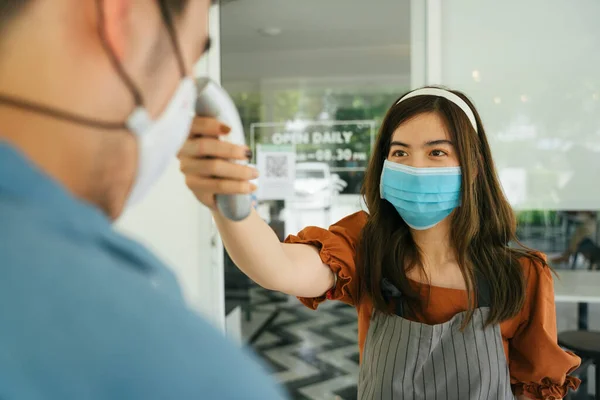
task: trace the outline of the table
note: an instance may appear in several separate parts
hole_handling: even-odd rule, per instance
[[[555,301],[559,302],[580,303],[578,302],[595,303],[600,303],[600,271],[576,270],[556,270],[557,276],[554,280]]]
[[[578,303],[578,329],[583,330],[588,330],[588,303],[600,303],[600,271],[576,270],[557,270],[558,277],[554,279],[555,298],[555,302]]]

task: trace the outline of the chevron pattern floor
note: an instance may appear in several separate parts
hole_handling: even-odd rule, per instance
[[[295,298],[256,287],[251,290],[251,300],[250,313],[255,321],[270,321],[265,327],[257,332],[254,328],[249,343],[271,369],[277,379],[288,388],[291,398],[301,400],[355,400],[357,396],[358,366],[357,319],[354,308],[337,302],[326,302],[320,306],[318,311],[312,311],[303,306]],[[558,331],[577,329],[576,305],[558,303],[557,308]],[[600,306],[592,304],[590,308],[590,330],[600,330]],[[588,387],[593,388],[595,382],[591,381]],[[588,398],[584,395],[576,398]],[[589,374],[593,379],[593,371]]]
[[[263,312],[278,309],[277,317],[255,337],[251,344],[253,348],[271,368],[276,378],[288,388],[291,398],[301,400],[355,400],[357,396],[358,366],[357,326],[356,311],[352,307],[332,302],[323,304],[317,312],[307,309],[296,300],[282,294],[269,292],[257,288],[252,291],[252,312]]]

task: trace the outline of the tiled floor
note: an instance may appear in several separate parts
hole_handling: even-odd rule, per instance
[[[258,289],[253,291],[253,312],[264,314],[270,312],[277,312],[277,316],[256,338],[251,344],[255,350],[271,368],[276,378],[287,387],[293,399],[312,400],[356,400],[358,373],[357,319],[353,308],[340,303],[325,303],[317,312],[307,309],[296,300],[277,293],[269,293]]]
[[[340,303],[328,302],[324,303],[317,312],[307,309],[296,300],[288,296],[256,288],[251,290],[250,303],[251,319],[243,323],[243,330],[250,344],[272,369],[273,373],[288,389],[293,399],[312,400],[355,400],[357,392],[358,365],[357,324],[356,312],[353,308]],[[546,229],[544,232],[522,231],[521,235],[529,237],[525,244],[546,253],[555,253],[563,248],[566,241],[559,231],[551,233]],[[557,319],[558,331],[577,329],[577,304],[557,304]],[[589,329],[600,330],[600,305],[590,305],[589,314]],[[593,387],[593,371],[589,371],[591,378],[590,387]]]
[[[256,288],[251,291],[252,307],[252,320],[244,322],[244,332],[253,339],[250,344],[272,370],[276,378],[286,386],[292,399],[305,400],[355,400],[357,392],[358,366],[357,327],[356,311],[351,307],[337,302],[325,302],[316,312],[306,308],[295,299],[288,296]],[[557,309],[559,330],[576,329],[576,305],[558,304]],[[600,307],[590,307],[590,329],[600,330]],[[592,378],[589,386],[593,387],[593,371],[589,371]],[[266,326],[259,326],[270,319]]]

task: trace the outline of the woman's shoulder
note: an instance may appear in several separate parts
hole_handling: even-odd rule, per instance
[[[359,241],[362,230],[366,223],[369,215],[364,211],[360,211],[350,215],[331,225],[328,229],[312,226],[305,228],[296,235],[289,236],[286,240],[287,243],[319,244],[319,247],[329,247],[335,250],[342,243],[348,244],[353,248]]]
[[[359,211],[344,218],[329,227],[329,231],[337,235],[343,236],[347,240],[355,246],[360,240],[362,231],[368,220],[368,214],[363,211]]]
[[[364,211],[359,211],[345,217],[331,226],[329,230],[336,229],[342,229],[347,231],[354,232],[358,236],[367,222],[368,218],[368,214]]]
[[[527,250],[523,252],[519,260],[523,270],[523,274],[525,281],[525,288],[526,292],[524,309],[522,311],[522,316],[528,316],[536,307],[541,306],[540,300],[549,301],[554,299],[554,286],[553,271],[546,261],[546,256],[543,252]]]
[[[532,279],[537,280],[542,276],[551,276],[552,271],[547,262],[547,256],[542,252],[535,250],[531,250],[519,250],[518,259],[523,270],[524,276],[528,282]]]
[[[507,337],[512,337],[525,327],[540,307],[545,307],[546,304],[553,304],[554,293],[553,282],[553,272],[546,262],[546,255],[542,252],[525,249],[515,250],[519,262],[522,268],[523,276],[525,283],[525,295],[524,302],[520,311],[515,317],[503,322],[503,330]]]

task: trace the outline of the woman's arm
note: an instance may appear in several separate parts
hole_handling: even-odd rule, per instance
[[[309,298],[321,296],[334,285],[334,273],[322,262],[317,248],[303,244],[288,244],[280,243],[275,233],[268,224],[261,219],[254,210],[247,219],[240,222],[234,222],[227,219],[214,210],[213,214],[224,244],[231,258],[238,267],[255,282],[267,289],[279,291],[296,296]]]
[[[565,351],[558,345],[557,340],[556,313],[554,301],[554,294],[552,272],[549,267],[538,261],[533,261],[523,257],[523,264],[527,285],[525,305],[517,319],[519,325],[509,343],[509,365],[512,383],[517,392],[525,399],[563,398],[571,390],[576,390],[579,385],[579,379],[569,375],[580,365],[580,359],[573,354]]]
[[[229,221],[216,210],[215,194],[250,194],[255,188],[251,181],[257,177],[257,171],[251,167],[233,162],[231,160],[246,160],[252,157],[248,147],[235,145],[226,141],[219,140],[220,136],[228,134],[231,129],[214,118],[205,118],[197,117],[194,121],[191,134],[179,153],[181,169],[186,178],[186,183],[200,202],[212,210],[217,225],[229,254],[238,267],[252,279],[265,288],[303,297],[319,297],[334,285],[334,276],[330,269],[325,266],[319,257],[318,250],[312,246],[300,244],[290,245],[281,244],[272,229],[254,212],[244,221],[236,222]]]

